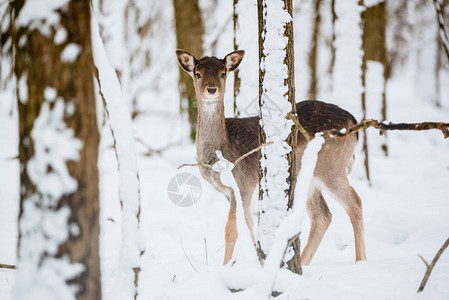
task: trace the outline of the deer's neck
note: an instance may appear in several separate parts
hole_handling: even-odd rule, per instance
[[[222,100],[217,103],[198,103],[198,116],[196,142],[197,154],[199,160],[208,163],[209,160],[215,157],[215,151],[218,150],[222,151],[228,143],[228,133],[226,127],[223,102]]]

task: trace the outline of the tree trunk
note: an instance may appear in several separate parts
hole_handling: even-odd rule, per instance
[[[203,57],[203,39],[204,29],[200,10],[198,4],[198,0],[173,0],[175,16],[176,29],[177,45],[178,49],[183,49],[188,51],[198,58]],[[192,80],[186,72],[180,70],[179,85],[181,100],[181,111],[185,110],[183,102],[187,101],[187,110],[189,122],[191,127],[190,134],[192,140],[195,140],[197,121],[197,106],[195,92]]]
[[[261,67],[259,71],[259,104],[261,112],[260,128],[260,145],[273,140],[273,144],[262,149],[261,154],[259,172],[260,189],[259,194],[259,233],[258,250],[259,258],[263,259],[270,243],[274,237],[274,233],[283,217],[287,214],[287,210],[292,209],[294,198],[294,190],[296,182],[296,157],[297,133],[295,128],[286,117],[288,113],[296,114],[294,76],[294,58],[292,4],[292,0],[280,0],[276,1],[258,0],[259,40],[259,58]],[[292,259],[288,263],[289,268],[294,272],[302,274],[299,258],[299,234],[293,243],[294,254]],[[273,39],[277,33],[283,34],[284,38],[281,43]],[[283,15],[279,16],[271,10],[282,7]],[[285,159],[285,164],[279,162],[279,157]],[[269,88],[277,83],[280,88]],[[288,135],[287,141],[282,137]],[[272,25],[270,27],[266,26],[267,23]],[[284,188],[287,181],[288,187]],[[282,74],[282,77],[274,74]]]
[[[67,6],[47,12],[47,16],[57,14],[60,20],[50,24],[49,17],[43,24],[43,19],[24,20],[19,14],[25,10],[31,11],[35,8],[32,2],[15,1],[11,3],[13,22],[13,40],[15,52],[15,74],[18,81],[25,84],[18,84],[19,130],[19,156],[21,168],[21,183],[19,223],[18,271],[14,293],[17,299],[41,298],[46,299],[101,299],[100,263],[99,258],[99,201],[97,161],[99,136],[97,124],[93,80],[93,64],[91,46],[90,1],[72,0]]]
[[[385,121],[387,117],[386,87],[389,69],[387,60],[386,39],[386,1],[383,1],[374,6],[368,7],[366,9],[362,14],[363,24],[363,34],[362,38],[363,42],[363,50],[364,52],[362,68],[362,82],[364,88],[362,94],[362,102],[363,118],[366,119],[367,109],[366,97],[367,87],[367,80],[366,75],[368,67],[367,62],[372,61],[380,63],[383,68],[383,78],[377,80],[379,81],[383,81],[383,89],[381,99],[378,99],[381,104],[381,121]],[[365,165],[368,166],[368,149],[366,131],[364,131],[364,149],[366,154],[365,159]],[[381,147],[385,154],[388,155],[388,148],[385,140]],[[369,179],[369,168],[367,168],[367,176]]]
[[[321,0],[314,0],[314,15],[315,13],[314,19],[311,43],[309,57],[308,61],[310,74],[310,81],[308,95],[308,99],[317,99],[318,89],[318,72],[317,68],[318,48],[318,40],[320,33],[319,34],[321,20],[320,9],[321,4]]]
[[[239,69],[234,70],[234,89],[233,93],[234,99],[233,108],[234,116],[237,117],[240,115],[237,105],[237,97],[238,97],[240,93],[241,79],[239,73]],[[239,2],[239,0],[233,0],[233,21],[234,39],[233,37],[234,51],[239,50],[239,46],[237,42],[237,32],[240,30],[238,26],[238,14],[237,9],[236,9]]]

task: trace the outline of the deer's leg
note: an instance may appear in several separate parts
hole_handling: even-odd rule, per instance
[[[310,232],[307,243],[301,255],[301,265],[309,265],[320,244],[323,237],[330,224],[332,219],[332,215],[322,195],[321,190],[318,186],[312,183],[310,187],[309,196],[307,203],[307,211],[311,219],[311,225]]]
[[[230,201],[230,208],[227,222],[225,228],[225,254],[224,258],[223,265],[226,265],[232,258],[235,245],[238,235],[236,221],[236,204],[234,192],[231,188],[229,198],[234,199]]]
[[[251,210],[250,205],[251,207],[251,196],[246,196],[244,199],[242,196],[242,202],[244,213],[246,223],[250,232],[252,241],[254,246],[256,246],[256,241],[254,233],[254,225]]]
[[[328,188],[330,193],[342,204],[348,214],[353,228],[355,241],[356,261],[366,260],[366,254],[364,236],[364,224],[363,220],[361,199],[353,188],[350,184],[345,174],[344,176],[333,177],[335,178],[339,178],[339,180],[334,180],[326,182],[326,187]]]
[[[232,257],[236,240],[238,236],[236,220],[236,201],[235,197],[234,190],[230,187],[223,185],[220,179],[219,174],[215,172],[209,175],[210,182],[216,190],[224,194],[229,202],[230,203],[230,207],[228,215],[228,219],[225,228],[225,254],[223,264],[226,265]]]

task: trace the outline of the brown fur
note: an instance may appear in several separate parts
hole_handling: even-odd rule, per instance
[[[197,60],[189,53],[182,50],[177,50],[178,59],[181,65],[193,78],[198,102],[198,129],[196,138],[197,158],[201,163],[214,164],[218,159],[214,152],[219,149],[227,160],[234,162],[241,156],[249,151],[258,147],[258,117],[238,118],[224,118],[224,100],[226,74],[236,68],[243,57],[244,52],[240,50],[231,53],[221,60],[214,57],[207,57]],[[357,261],[366,259],[363,232],[363,218],[360,198],[348,182],[346,171],[352,158],[357,139],[354,134],[342,139],[331,139],[325,142],[319,153],[314,175],[314,181],[310,187],[307,208],[311,221],[311,229],[308,242],[301,256],[302,264],[308,265],[317,249],[331,221],[332,217],[320,189],[325,189],[344,206],[350,218],[354,231]],[[335,105],[315,100],[307,100],[296,104],[299,120],[310,135],[326,130],[348,128],[356,123],[355,118],[348,112]],[[232,170],[241,194],[246,222],[251,232],[253,244],[255,241],[252,216],[250,210],[251,199],[258,182],[258,154],[254,153],[245,159]],[[232,256],[237,235],[236,218],[236,203],[234,191],[221,183],[219,173],[201,166],[201,174],[215,189],[224,194],[231,204],[225,229],[225,251],[224,264],[228,263]],[[308,141],[299,133],[297,152],[297,173],[300,169],[302,155]],[[212,87],[214,92],[210,93]]]

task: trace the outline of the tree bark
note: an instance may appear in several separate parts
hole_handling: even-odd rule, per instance
[[[42,20],[35,19],[26,25],[16,22],[23,6],[33,4],[22,1],[15,1],[11,3],[14,28],[12,40],[15,49],[14,70],[18,81],[25,80],[27,88],[27,94],[19,84],[18,96],[19,118],[19,157],[21,168],[18,262],[18,271],[15,290],[17,298],[26,299],[35,289],[43,289],[60,299],[65,298],[58,281],[49,282],[47,274],[43,277],[42,270],[49,265],[53,265],[53,275],[63,279],[66,290],[72,292],[75,287],[77,299],[101,299],[100,263],[99,258],[99,199],[97,162],[99,136],[97,124],[93,79],[93,63],[91,46],[90,1],[72,0],[67,6],[51,12],[60,15],[60,23],[44,25]],[[56,30],[66,31],[66,38],[55,42]],[[76,53],[64,58],[64,51],[70,46]],[[52,237],[53,230],[58,230],[65,238]],[[27,292],[22,290],[27,283],[32,283]],[[49,25],[49,31],[39,30]],[[36,239],[41,239],[41,244],[35,245]],[[31,26],[32,22],[42,26]],[[25,277],[30,282],[22,282]],[[50,184],[53,189],[46,189]]]
[[[264,114],[265,107],[271,106],[270,102],[287,100],[290,105],[290,111],[286,112],[281,112],[284,122],[287,122],[287,115],[292,114],[296,116],[295,91],[294,80],[294,55],[293,32],[293,8],[291,0],[280,0],[284,10],[290,16],[289,21],[285,22],[283,34],[287,41],[285,48],[281,49],[285,53],[283,64],[288,68],[284,78],[279,78],[287,89],[287,94],[273,94],[273,91],[267,90],[265,76],[267,71],[270,72],[277,70],[283,65],[268,64],[265,60],[267,55],[265,47],[267,31],[276,30],[276,28],[267,28],[266,24],[267,16],[267,11],[270,9],[266,0],[258,0],[259,43],[259,61],[264,67],[259,70],[259,106],[262,112],[259,130],[260,132],[260,145],[267,143],[267,138],[277,138],[273,136],[268,137],[263,124],[276,121],[270,115]],[[287,178],[288,188],[284,191],[287,200],[286,209],[291,210],[294,200],[294,192],[296,181],[296,158],[297,132],[296,126],[291,126],[291,130],[290,134],[285,142],[292,148],[286,155],[288,163]],[[267,176],[267,168],[276,168],[276,166],[263,167],[262,160],[269,161],[269,158],[262,149],[261,154],[261,161],[259,171],[260,190],[259,191],[259,201],[266,202],[270,199],[269,194],[275,191],[265,190],[264,186],[269,179]],[[300,263],[299,235],[296,235],[292,243],[294,254],[293,258],[288,263],[288,267],[295,273],[302,274]],[[265,258],[265,250],[259,239],[257,249],[260,261]],[[259,213],[259,226],[266,226],[261,223],[262,215],[266,213],[263,209]],[[274,2],[269,5],[280,5]],[[280,224],[269,224],[278,227]],[[268,80],[275,80],[273,77]],[[282,107],[282,102],[278,104]],[[268,94],[272,95],[270,99]],[[273,99],[275,95],[276,100]]]
[[[203,56],[203,38],[204,30],[201,16],[201,12],[198,5],[198,0],[173,0],[175,16],[176,29],[177,45],[178,49],[183,49],[188,51],[194,55],[198,59]],[[184,111],[184,102],[187,102],[187,110],[190,127],[190,135],[192,140],[195,140],[197,121],[197,105],[194,87],[192,80],[188,74],[180,69],[179,86],[181,101],[180,106],[182,111]]]

